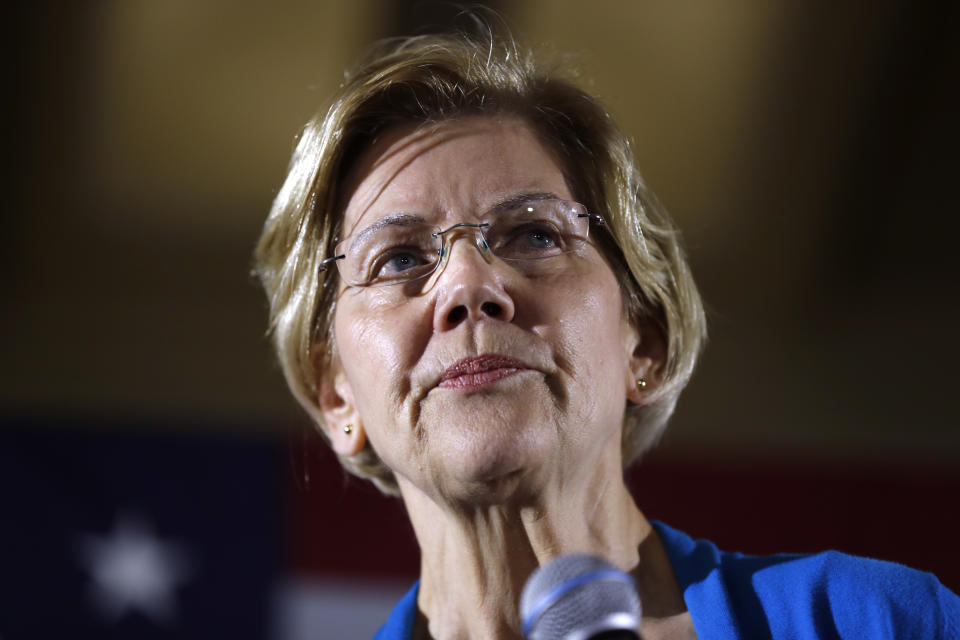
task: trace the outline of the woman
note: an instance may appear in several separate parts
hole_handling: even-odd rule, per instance
[[[876,623],[946,638],[948,621],[960,604],[935,578],[894,565],[830,554],[800,558],[742,559],[644,518],[624,485],[623,470],[660,437],[706,337],[702,306],[671,221],[643,186],[626,139],[595,100],[506,41],[430,36],[387,42],[350,75],[329,109],[312,120],[302,134],[256,250],[257,269],[270,301],[272,337],[288,383],[300,403],[311,414],[348,470],[403,498],[422,552],[420,581],[397,607],[380,638],[521,638],[520,591],[533,570],[559,555],[578,551],[601,557],[633,576],[642,607],[643,638],[735,637],[862,634],[866,609],[877,613]],[[921,590],[927,595],[912,600],[909,620],[894,603]]]

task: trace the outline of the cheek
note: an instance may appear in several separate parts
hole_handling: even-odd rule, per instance
[[[622,299],[618,284],[608,268],[602,268],[599,273],[584,273],[570,279],[557,289],[560,293],[552,298],[554,324],[563,334],[563,342],[576,351],[579,360],[585,365],[600,367],[614,363],[606,361],[616,358],[619,365],[625,356],[622,344]]]
[[[414,304],[395,307],[360,305],[345,296],[338,305],[334,326],[337,347],[344,370],[354,392],[362,417],[368,420],[374,418],[373,412],[391,406],[391,400],[400,400],[409,388],[409,374],[422,350],[424,332],[418,329],[422,324]]]
[[[624,371],[629,365],[629,358],[624,346],[622,323],[622,300],[618,283],[606,267],[598,280],[596,273],[572,280],[562,289],[563,294],[555,299],[553,330],[559,332],[556,336],[558,362],[570,377],[573,386],[570,390],[572,406],[581,406],[584,419],[598,419],[598,413],[621,412],[626,400],[626,390],[624,386]]]

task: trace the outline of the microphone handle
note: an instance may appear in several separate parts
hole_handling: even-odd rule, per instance
[[[595,635],[590,636],[588,640],[640,640],[638,635],[635,632],[627,630],[611,630],[609,631],[605,631]]]

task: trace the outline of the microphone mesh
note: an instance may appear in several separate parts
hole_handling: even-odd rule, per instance
[[[627,629],[634,631],[638,628],[640,619],[640,604],[632,579],[612,565],[599,558],[584,554],[574,554],[560,557],[535,571],[525,584],[520,603],[521,615],[528,637],[532,640],[556,640],[570,638],[585,638],[604,631]]]

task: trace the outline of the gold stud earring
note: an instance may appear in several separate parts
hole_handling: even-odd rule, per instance
[[[644,389],[647,385],[647,383],[645,379],[641,377],[638,377],[635,382],[638,389]]]
[[[343,427],[343,429],[344,433],[348,435],[352,433],[353,429],[353,425],[352,424],[348,424]]]

